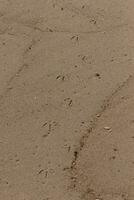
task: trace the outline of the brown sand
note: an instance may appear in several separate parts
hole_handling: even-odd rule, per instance
[[[134,195],[134,75],[134,2],[129,0],[10,0],[0,0],[0,200],[123,200],[134,200]]]

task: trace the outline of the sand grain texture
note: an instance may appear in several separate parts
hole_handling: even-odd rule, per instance
[[[134,137],[133,133],[134,123],[133,107],[134,81],[134,24],[133,20],[134,12],[134,4],[132,0],[101,0],[26,0],[0,0],[0,200],[113,200],[134,200],[134,172],[133,167],[134,163],[133,148]]]

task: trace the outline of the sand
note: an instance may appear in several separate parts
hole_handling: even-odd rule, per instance
[[[0,200],[134,200],[134,103],[134,21],[134,2],[130,0],[60,0],[0,0]]]

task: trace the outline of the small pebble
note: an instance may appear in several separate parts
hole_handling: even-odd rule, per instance
[[[101,77],[99,73],[95,73],[95,76],[99,78],[100,80]]]

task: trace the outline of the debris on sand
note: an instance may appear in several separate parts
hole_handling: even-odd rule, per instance
[[[111,132],[112,131],[111,127],[107,126],[106,127],[105,125],[104,130]]]

